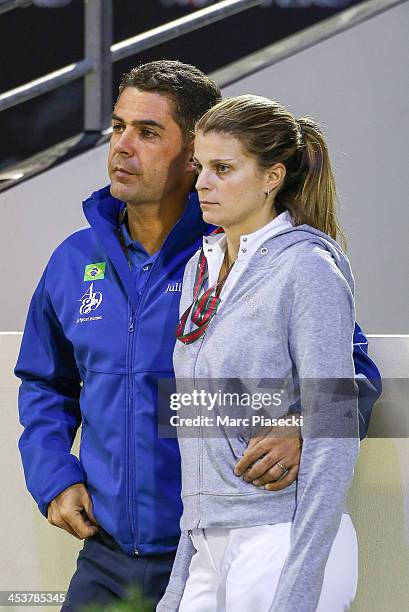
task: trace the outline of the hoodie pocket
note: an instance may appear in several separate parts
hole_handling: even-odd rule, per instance
[[[234,474],[234,468],[237,462],[242,456],[247,447],[247,442],[241,438],[235,436],[233,437],[204,438],[203,442],[202,455],[203,477],[202,475],[203,489],[203,493],[208,493],[219,495],[247,494],[254,491],[254,486],[246,482]]]
[[[230,448],[233,458],[237,461],[241,459],[248,446],[248,441],[240,434],[235,436],[225,436],[226,442]]]

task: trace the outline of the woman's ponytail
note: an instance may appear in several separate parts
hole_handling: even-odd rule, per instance
[[[295,121],[299,131],[299,167],[292,184],[298,188],[292,194],[292,203],[290,207],[294,223],[298,225],[306,223],[322,231],[335,239],[340,238],[345,247],[346,240],[338,221],[336,212],[337,198],[336,186],[326,142],[320,128],[311,118],[304,117]]]

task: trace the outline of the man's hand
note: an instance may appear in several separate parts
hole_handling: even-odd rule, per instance
[[[234,472],[237,476],[242,476],[246,482],[250,482],[256,486],[264,486],[265,490],[274,491],[283,489],[290,485],[297,477],[299,466],[302,443],[298,428],[282,427],[275,427],[271,429],[265,430],[250,439],[248,446],[241,459],[237,462]]]
[[[79,539],[91,537],[97,533],[98,527],[92,509],[92,503],[91,498],[86,488],[82,483],[78,483],[67,488],[51,501],[48,507],[48,519],[49,523],[65,530],[72,535]]]

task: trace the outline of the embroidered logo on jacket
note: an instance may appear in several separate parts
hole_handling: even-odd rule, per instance
[[[85,266],[84,277],[84,281],[89,281],[100,280],[104,279],[105,270],[106,266],[106,262],[99,262],[95,263],[89,264]]]
[[[81,305],[79,309],[79,312],[81,315],[88,314],[92,311],[96,310],[100,305],[102,301],[102,292],[93,292],[93,283],[91,283],[88,290],[80,299]]]
[[[167,288],[165,292],[165,293],[170,292],[181,292],[182,288],[182,282],[176,282],[174,283],[168,284]]]
[[[258,315],[257,314],[260,306],[260,300],[254,297],[247,293],[244,297],[246,301],[247,308],[246,309],[249,315],[253,317]]]

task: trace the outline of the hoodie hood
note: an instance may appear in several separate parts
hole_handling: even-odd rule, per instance
[[[321,231],[306,224],[294,227],[282,231],[267,239],[263,246],[267,246],[276,256],[282,253],[287,249],[297,247],[307,246],[307,243],[317,245],[317,249],[325,249],[329,254],[346,280],[353,295],[355,285],[350,263],[346,255],[338,243],[328,235]]]

